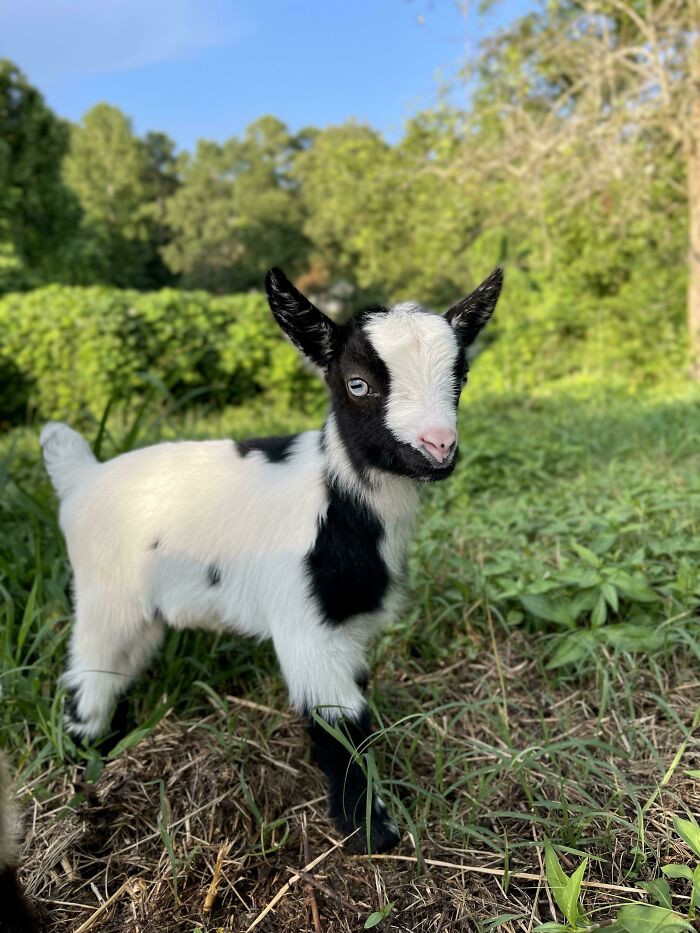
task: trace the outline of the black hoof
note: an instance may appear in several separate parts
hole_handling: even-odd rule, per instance
[[[373,813],[371,822],[368,848],[367,831],[365,822],[353,825],[348,820],[336,819],[336,825],[339,832],[344,837],[356,830],[345,843],[345,847],[351,854],[379,854],[389,851],[397,846],[401,838],[396,825],[384,810],[381,814]]]

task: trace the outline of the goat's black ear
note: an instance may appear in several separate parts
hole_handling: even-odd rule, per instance
[[[444,316],[455,330],[463,346],[467,347],[472,344],[482,329],[489,321],[493,313],[501,291],[503,282],[503,271],[499,266],[473,292],[449,309]]]
[[[339,327],[320,311],[294,286],[279,268],[271,268],[267,274],[265,284],[267,296],[273,315],[282,329],[297,347],[315,364],[323,369],[327,368],[333,353],[334,343]]]

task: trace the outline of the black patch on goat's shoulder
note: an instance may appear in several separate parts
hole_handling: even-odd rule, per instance
[[[384,531],[380,520],[371,510],[350,494],[330,483],[328,489],[328,510],[320,521],[316,540],[305,561],[312,590],[328,623],[339,624],[356,615],[380,610],[389,582],[389,573],[379,550]]]
[[[293,443],[299,435],[295,434],[286,436],[274,436],[247,440],[235,442],[239,454],[242,458],[254,451],[262,452],[269,463],[282,463],[287,461],[291,455]]]
[[[209,586],[214,587],[218,586],[221,581],[221,569],[216,563],[210,563],[207,568],[207,578]]]
[[[151,551],[152,550],[156,550],[159,548],[160,544],[160,539],[155,539],[150,546]]]

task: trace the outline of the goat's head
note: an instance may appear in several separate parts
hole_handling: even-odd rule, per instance
[[[332,321],[299,292],[279,269],[271,269],[266,278],[266,289],[271,309],[279,325],[297,347],[323,371],[331,392],[333,410],[340,436],[354,465],[362,471],[371,467],[422,480],[441,480],[453,471],[457,450],[456,415],[460,392],[466,382],[468,367],[466,352],[494,311],[502,287],[502,270],[496,269],[478,288],[439,317],[414,303],[365,309],[342,326]]]

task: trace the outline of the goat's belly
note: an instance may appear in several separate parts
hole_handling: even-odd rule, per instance
[[[281,552],[258,556],[225,554],[207,562],[163,548],[153,556],[146,584],[145,600],[171,627],[224,630],[259,638],[269,637],[276,619],[295,614],[308,602],[302,556]]]

